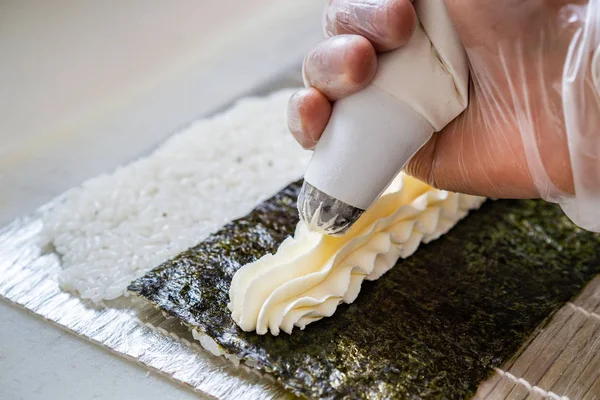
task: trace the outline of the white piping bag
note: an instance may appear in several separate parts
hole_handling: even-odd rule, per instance
[[[343,234],[382,193],[415,153],[429,140],[434,131],[439,131],[463,111],[468,104],[468,66],[465,51],[449,17],[444,0],[415,0],[413,4],[419,20],[416,30],[407,44],[400,49],[379,55],[377,73],[372,83],[363,91],[335,102],[330,120],[315,150],[305,175],[305,181],[298,199],[298,209],[301,218],[311,229],[333,235]]]

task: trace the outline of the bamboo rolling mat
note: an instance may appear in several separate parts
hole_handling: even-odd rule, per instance
[[[538,400],[542,399],[565,400],[600,400],[600,275],[590,282],[579,296],[559,309],[547,325],[539,329],[532,339],[523,347],[518,356],[496,371],[492,377],[481,385],[475,397],[476,400]]]

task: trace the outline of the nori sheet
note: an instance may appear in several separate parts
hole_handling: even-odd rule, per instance
[[[274,252],[282,240],[293,232],[298,219],[295,203],[301,182],[296,182],[261,204],[247,216],[230,223],[201,243],[132,283],[129,290],[147,298],[163,311],[182,320],[188,326],[207,333],[228,352],[241,358],[257,360],[259,369],[272,374],[287,388],[297,395],[312,398],[342,398],[449,399],[470,397],[492,369],[511,358],[540,324],[581,289],[600,269],[600,236],[575,227],[557,206],[540,201],[488,201],[440,239],[421,247],[413,256],[400,262],[377,282],[364,282],[359,298],[353,304],[340,306],[334,316],[309,325],[303,332],[296,328],[291,336],[283,333],[277,337],[242,332],[232,321],[227,306],[229,285],[235,270],[269,252]]]

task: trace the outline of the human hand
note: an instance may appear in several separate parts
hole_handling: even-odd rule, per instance
[[[471,73],[469,105],[465,112],[434,136],[413,158],[406,167],[407,172],[438,188],[496,198],[541,198],[560,203],[571,218],[583,227],[600,231],[600,131],[600,50],[596,51],[600,42],[600,0],[581,1],[509,0],[500,2],[493,0],[446,0],[448,10],[468,55]],[[289,101],[288,118],[290,130],[305,148],[314,148],[328,121],[332,102],[365,88],[374,77],[377,63],[376,52],[398,48],[408,41],[418,19],[410,0],[330,0],[325,13],[324,28],[328,37],[305,57],[304,76],[307,88],[297,92]]]

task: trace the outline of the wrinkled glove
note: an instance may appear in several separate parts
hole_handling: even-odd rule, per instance
[[[560,204],[567,215],[582,228],[600,232],[600,0],[579,1],[513,0],[446,0],[450,15],[465,47],[470,64],[470,84],[469,105],[466,111],[433,137],[408,163],[405,171],[438,188],[496,198],[540,198]],[[330,0],[324,14],[324,29],[327,37],[306,56],[303,69],[306,88],[291,96],[288,111],[288,122],[291,132],[304,147],[311,148],[315,146],[329,119],[332,102],[365,88],[376,74],[378,52],[393,50],[407,43],[418,21],[411,0]]]

